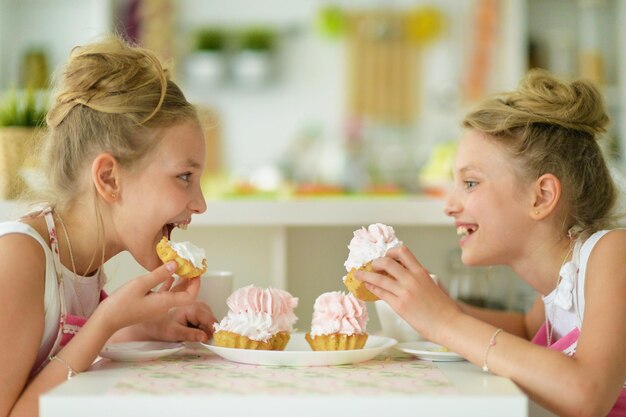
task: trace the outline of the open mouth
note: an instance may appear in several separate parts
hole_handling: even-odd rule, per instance
[[[190,222],[190,220],[186,220],[182,222],[170,223],[166,224],[162,229],[162,233],[169,241],[171,238],[172,231],[176,228],[179,228],[183,230],[187,229]]]
[[[477,226],[473,225],[463,225],[457,227],[456,230],[457,235],[463,238],[464,238],[472,234],[477,230]]]

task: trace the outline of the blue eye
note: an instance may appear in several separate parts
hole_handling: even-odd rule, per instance
[[[192,173],[186,173],[178,176],[180,178],[184,181],[187,182],[189,182],[191,174]]]
[[[467,180],[465,181],[463,181],[465,190],[466,189],[470,189],[475,188],[478,184],[478,182],[477,181]]]

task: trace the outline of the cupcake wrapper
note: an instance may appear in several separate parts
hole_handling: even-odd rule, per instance
[[[354,275],[356,271],[361,271],[373,272],[371,261],[366,264],[358,268],[352,268],[348,273],[344,281],[344,283],[348,290],[357,298],[363,301],[370,302],[379,300],[379,298],[368,290],[363,282],[357,279]]]
[[[352,350],[362,349],[364,347],[368,337],[367,333],[348,335],[335,333],[337,334],[312,336],[308,333],[306,333],[305,338],[314,352],[315,351],[329,351]]]
[[[284,350],[290,338],[289,332],[280,332],[274,335],[267,341],[259,341],[253,340],[245,336],[226,331],[221,330],[213,334],[214,344],[217,346],[223,347],[244,349],[253,350]]]

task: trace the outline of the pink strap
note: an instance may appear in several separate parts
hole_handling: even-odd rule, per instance
[[[536,334],[532,340],[532,343],[542,346],[548,347],[554,350],[563,352],[567,350],[577,343],[580,332],[578,328],[575,328],[555,342],[548,346],[547,343],[547,337],[546,324],[544,323]],[[573,355],[573,351],[571,354]]]
[[[622,389],[619,396],[617,401],[611,410],[607,417],[626,417],[626,389]]]

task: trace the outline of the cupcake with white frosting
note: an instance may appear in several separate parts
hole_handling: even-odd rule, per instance
[[[229,311],[222,321],[214,324],[214,342],[216,346],[258,350],[283,350],[289,341],[293,326],[297,319],[294,310],[298,303],[298,299],[286,291],[273,288],[264,289],[249,285],[235,291],[227,300]]]
[[[196,278],[206,272],[207,268],[205,251],[189,242],[174,242],[169,240],[164,236],[157,245],[156,250],[159,257],[164,263],[174,260],[178,266],[175,274],[182,278]]]
[[[310,331],[304,336],[313,350],[320,351],[353,350],[363,348],[368,338],[366,331],[366,325],[369,319],[365,303],[348,293],[336,291],[321,294],[315,301]]]
[[[363,282],[359,280],[354,276],[355,272],[359,270],[372,271],[372,260],[385,256],[388,250],[403,245],[402,241],[398,240],[392,227],[380,223],[376,223],[355,231],[352,239],[348,246],[350,251],[347,259],[344,264],[347,274],[343,279],[345,285],[351,293],[361,300],[366,301],[375,301],[379,299],[366,288]]]

